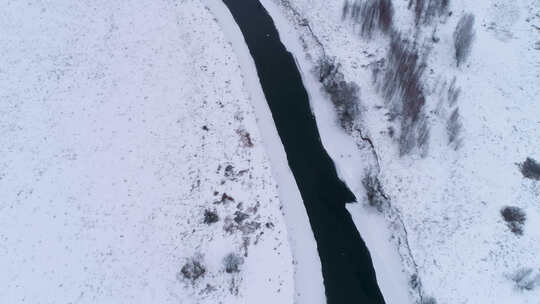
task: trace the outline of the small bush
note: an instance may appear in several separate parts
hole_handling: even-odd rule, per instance
[[[335,63],[335,59],[326,57],[319,59],[316,69],[320,83],[322,84],[325,91],[329,96],[336,110],[341,127],[347,132],[351,133],[355,123],[360,116],[360,100],[359,96],[360,90],[358,86],[354,83],[345,81],[344,76],[340,71],[340,65]]]
[[[244,259],[236,254],[235,253],[231,253],[227,255],[226,255],[223,261],[226,273],[236,273],[240,271],[240,266],[244,263]]]
[[[384,198],[381,194],[381,187],[379,179],[371,173],[367,173],[362,180],[362,184],[365,188],[368,201],[368,203],[371,207],[375,207],[380,212],[382,212],[384,202]]]
[[[534,159],[527,157],[526,161],[523,163],[519,165],[522,175],[526,178],[537,180],[540,180],[540,164],[535,161]]]
[[[360,25],[360,34],[366,38],[370,38],[377,29],[383,33],[388,33],[391,28],[394,11],[391,0],[355,0],[351,3],[347,0],[346,0],[343,7],[342,19],[351,19],[356,24]]]
[[[243,212],[239,211],[235,211],[234,216],[235,214],[234,220],[237,224],[241,224],[242,222],[248,218],[249,218],[249,215]]]
[[[422,299],[422,304],[435,304],[437,303],[435,298],[431,297],[426,297]]]
[[[243,147],[252,148],[254,145],[249,132],[243,129],[237,129],[236,132],[240,137],[240,141]]]
[[[420,282],[417,274],[413,274],[409,279],[409,286],[413,289],[415,289],[419,287],[421,283]]]
[[[455,50],[455,54],[457,66],[461,65],[469,55],[474,37],[474,33],[473,28],[475,17],[471,14],[464,14],[460,19],[453,34]]]
[[[440,17],[447,13],[449,5],[449,0],[409,0],[409,9],[414,9],[415,19],[415,24],[430,24],[435,17]]]
[[[177,278],[180,279],[182,278],[190,280],[193,282],[205,275],[206,270],[205,268],[200,261],[200,258],[196,257],[195,257],[186,262],[186,263],[181,269],[181,271],[177,274]]]
[[[205,224],[211,224],[215,223],[219,221],[219,217],[216,211],[217,210],[208,210],[208,209],[204,211],[204,220],[203,220]]]
[[[519,235],[523,235],[523,226],[526,220],[526,214],[521,208],[513,206],[507,206],[501,209],[501,214],[503,218],[507,225],[514,234]]]

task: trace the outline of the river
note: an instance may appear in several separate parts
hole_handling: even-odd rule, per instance
[[[338,177],[333,163],[322,145],[316,123],[310,107],[308,95],[293,57],[282,44],[277,31],[270,16],[258,1],[224,0],[241,30],[254,60],[259,78],[275,124],[287,155],[288,162],[300,191],[317,244],[318,252],[321,260],[327,303],[332,304],[357,303],[385,303],[378,287],[370,255],[344,204],[355,200],[354,195]]]

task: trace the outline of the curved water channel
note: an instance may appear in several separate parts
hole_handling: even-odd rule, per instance
[[[308,214],[312,230],[315,237],[322,266],[326,297],[329,304],[361,303],[385,303],[378,287],[370,255],[353,222],[351,217],[345,207],[345,203],[354,201],[355,197],[342,181],[338,178],[334,165],[322,145],[315,120],[310,108],[309,100],[293,56],[284,48],[271,18],[259,2],[254,0],[223,0],[241,29],[255,63],[258,75],[275,124],[287,155],[288,162],[298,186]]]

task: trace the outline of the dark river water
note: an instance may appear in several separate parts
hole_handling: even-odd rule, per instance
[[[224,0],[241,30],[254,60],[262,87],[272,113],[273,118],[287,155],[289,165],[292,171],[304,202],[316,241],[321,262],[327,300],[329,304],[360,303],[385,303],[377,285],[370,255],[353,222],[351,217],[345,208],[345,203],[354,201],[355,197],[342,181],[338,178],[334,165],[322,145],[314,117],[311,111],[308,96],[302,82],[301,77],[293,57],[284,47],[271,18],[259,2],[255,0]]]

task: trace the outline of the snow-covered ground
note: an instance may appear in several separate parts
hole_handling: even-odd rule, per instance
[[[370,40],[360,37],[357,29],[349,20],[342,20],[343,1],[286,0],[262,1],[273,17],[282,36],[295,37],[284,43],[296,54],[306,82],[313,77],[306,74],[323,55],[336,58],[347,80],[360,85],[363,111],[360,123],[363,135],[355,132],[347,138],[330,116],[335,116],[328,97],[324,106],[319,98],[310,97],[325,146],[334,160],[342,177],[361,201],[366,201],[361,180],[367,170],[381,169],[377,173],[392,207],[377,216],[387,221],[373,220],[372,208],[354,204],[349,207],[372,254],[381,289],[388,303],[408,303],[422,300],[427,303],[537,303],[540,295],[540,186],[538,181],[524,178],[517,165],[529,157],[539,160],[540,132],[540,4],[538,0],[514,1],[487,0],[481,1],[451,0],[447,14],[417,30],[407,0],[392,1],[395,9],[393,26],[407,38],[429,46],[426,71],[422,77],[422,87],[426,96],[425,111],[431,131],[427,153],[423,158],[418,150],[400,157],[396,140],[389,135],[389,127],[396,125],[387,119],[388,107],[372,82],[372,64],[385,57],[389,38],[379,34]],[[454,56],[453,32],[458,21],[466,13],[475,14],[475,35],[470,56],[457,68]],[[512,233],[500,214],[504,206],[520,207],[526,216],[522,235]],[[460,149],[454,150],[448,143],[446,123],[457,105],[462,126]],[[400,256],[402,265],[395,272],[404,274],[411,288],[410,297],[400,297],[399,278],[394,282],[392,270]],[[460,92],[456,105],[448,106],[444,100],[453,77]],[[369,147],[360,135],[371,138],[376,158],[369,153]],[[351,150],[351,140],[356,141],[357,151]],[[309,84],[310,95],[318,95]]]
[[[199,0],[67,1],[2,1],[0,14],[0,248],[0,303],[289,303],[293,302],[294,278],[293,261],[277,189],[236,54],[212,15]],[[224,258],[231,253],[231,265],[225,265]]]

